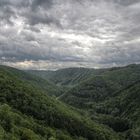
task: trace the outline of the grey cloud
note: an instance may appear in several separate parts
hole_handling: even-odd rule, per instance
[[[40,29],[34,26],[28,26],[23,28],[26,30],[28,30],[33,32],[40,33]]]
[[[79,61],[81,60],[77,55],[72,48],[72,47],[67,48],[67,47],[64,41],[59,42],[59,40],[55,40],[50,38],[49,36],[46,38],[45,39],[43,35],[41,38],[39,38],[35,35],[39,33],[35,33],[27,31],[22,31],[19,36],[13,39],[8,38],[8,39],[9,40],[5,39],[6,40],[0,39],[1,42],[0,47],[1,52],[0,54],[0,58],[5,57],[8,62],[11,58],[11,61],[14,57],[14,61],[35,60],[33,61],[42,60],[49,60],[66,61]],[[15,32],[14,30],[12,31],[10,36],[11,36],[16,33]],[[6,33],[5,34],[5,38],[8,36],[9,32],[8,32]],[[39,34],[40,36],[40,33]]]
[[[36,68],[35,64],[40,65],[40,68],[47,69],[53,69],[65,67],[76,66],[99,67],[108,67],[116,65],[123,65],[140,62],[140,51],[139,47],[140,43],[140,28],[139,24],[140,20],[140,5],[139,0],[76,0],[25,0],[27,1],[19,0],[0,0],[0,19],[1,17],[0,26],[0,62],[17,67],[21,67],[25,65],[29,68]]]
[[[132,5],[130,4],[138,3],[140,1],[138,0],[114,0],[114,2],[116,2],[122,5],[127,6]]]
[[[35,10],[37,9],[35,8],[38,8],[40,6],[46,8],[50,8],[48,7],[52,6],[53,2],[53,0],[33,0],[32,5],[32,9]]]
[[[28,19],[27,17],[27,21],[30,25],[43,24],[51,24],[60,25],[59,21],[56,19],[50,16],[46,13],[43,11],[42,12],[38,13],[40,12],[34,12],[36,13],[32,12],[27,15]]]
[[[9,0],[1,0],[0,2],[0,6],[8,5],[11,4]]]
[[[13,23],[10,18],[12,17],[16,17],[15,13],[12,7],[7,6],[1,7],[0,8],[0,15],[1,23],[0,21],[1,25],[3,21],[3,24],[11,24],[12,26]]]
[[[45,11],[46,10],[52,5],[53,1],[54,0],[35,0],[31,1],[29,0],[25,1],[19,0],[1,0],[0,3],[0,15],[1,19],[5,24],[10,23],[12,24],[11,17],[16,18],[17,16],[21,16],[26,19],[25,20],[29,22],[29,24],[33,25],[41,23],[42,24],[49,24],[53,23],[57,25],[59,25],[59,21],[54,18],[48,15]],[[39,10],[41,11],[39,14]],[[44,8],[46,9],[41,9]],[[24,12],[21,11],[23,10]]]

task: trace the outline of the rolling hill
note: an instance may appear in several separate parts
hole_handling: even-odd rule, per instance
[[[140,80],[128,86],[124,89],[120,91],[115,95],[112,97],[97,104],[92,106],[92,110],[94,110],[94,112],[91,112],[91,118],[93,118],[95,120],[95,113],[98,113],[99,115],[96,119],[100,122],[108,125],[114,129],[116,131],[125,131],[126,135],[125,134],[125,139],[129,139],[136,140],[140,139]]]
[[[140,65],[130,65],[125,67],[119,68],[114,68],[108,69],[99,75],[92,75],[92,77],[87,79],[88,80],[82,81],[78,85],[72,88],[62,95],[61,95],[60,99],[74,106],[79,107],[85,106],[85,107],[89,105],[90,107],[90,103],[95,102],[97,102],[105,100],[106,98],[110,98],[112,96],[116,95],[119,91],[124,89],[128,86],[134,83],[139,80],[140,80]]]
[[[71,88],[66,88],[65,92],[61,95],[56,98],[78,109],[92,119],[100,124],[104,124],[108,126],[114,130],[119,135],[123,136],[123,139],[134,140],[139,140],[140,138],[140,102],[139,104],[140,98],[140,65],[133,64],[123,67],[105,69],[97,70],[92,69],[72,68],[49,72],[44,71],[42,75],[42,71],[34,71],[33,73],[39,76],[44,75],[45,79],[47,79],[60,87],[69,87]]]
[[[105,125],[97,123],[96,121],[93,121],[85,115],[81,115],[77,110],[59,101],[54,98],[47,96],[46,91],[39,86],[35,86],[34,78],[30,80],[30,75],[22,71],[15,69],[3,66],[1,66],[0,69],[0,135],[1,139],[8,140],[67,140],[87,140],[85,139],[92,140],[119,140],[121,137],[116,134],[112,129]]]
[[[50,82],[44,79],[39,77],[32,74],[30,74],[26,72],[12,68],[13,67],[2,66],[2,65],[0,66],[1,72],[2,70],[6,72],[10,75],[16,77],[14,78],[19,78],[23,81],[34,86],[35,87],[39,88],[45,92],[49,95],[51,96],[55,95],[53,96],[58,96],[62,94],[63,91],[62,88],[61,88]]]
[[[67,69],[62,69],[54,71],[50,71],[36,70],[29,70],[26,72],[31,73],[44,79],[54,83],[59,86],[69,86],[71,87],[76,85],[80,83],[80,82],[85,80],[91,77],[93,76],[91,75],[97,75],[105,71],[105,69],[96,70],[96,69],[79,68],[65,68]]]
[[[80,109],[85,110],[85,112],[88,112],[89,116],[100,123],[101,123],[105,124],[109,126],[115,131],[124,135],[124,139],[132,139],[136,140],[140,139],[140,118],[140,83],[140,65],[130,65],[125,67],[119,68],[114,68],[106,70],[105,72],[99,75],[95,75],[87,80],[80,83],[80,84],[69,90],[67,92],[60,96],[60,100],[68,104]]]

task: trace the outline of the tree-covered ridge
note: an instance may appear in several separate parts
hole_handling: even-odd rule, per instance
[[[65,68],[67,69],[62,69],[54,71],[50,71],[36,70],[30,70],[26,72],[28,72],[38,76],[44,79],[46,79],[56,84],[56,85],[63,86],[74,86],[80,83],[80,82],[85,80],[91,77],[93,76],[91,75],[97,75],[104,72],[105,71],[104,69],[98,70],[93,69],[79,68]]]
[[[90,103],[95,102],[97,102],[105,100],[105,99],[115,95],[121,90],[125,89],[128,86],[134,83],[139,80],[140,80],[140,65],[130,65],[130,66],[119,68],[114,68],[108,69],[99,75],[94,75],[90,78],[84,81],[81,81],[79,84],[62,95],[60,99],[65,102],[77,107],[79,106],[81,109],[82,105],[83,107],[90,106]]]
[[[78,73],[77,68],[71,68],[67,73],[64,69],[64,77],[61,70],[61,75],[56,75],[55,79],[62,76],[59,82],[67,80],[70,82],[58,86],[46,80],[19,70],[3,66],[0,66],[0,135],[2,140],[18,139],[19,140],[55,140],[97,140],[136,140],[140,140],[140,93],[140,65],[128,65],[130,66],[119,68],[113,68],[96,71],[96,73],[93,69],[89,69],[94,72],[85,73],[86,69],[81,70],[79,82],[77,76]],[[59,96],[56,98],[47,96],[50,95],[54,95]],[[75,75],[76,81],[71,81],[74,77],[70,74]],[[65,86],[65,92],[61,90]],[[55,90],[58,91],[55,95]],[[61,101],[65,102],[66,104],[62,103]]]
[[[124,136],[124,139],[140,140],[140,118],[140,83],[140,65],[130,65],[130,66],[119,68],[113,68],[106,71],[100,75],[96,75],[89,79],[80,83],[79,85],[73,88],[64,94],[58,99],[60,99],[66,103],[83,110],[85,110],[93,120],[97,120],[99,123],[108,125],[110,127],[115,131],[119,133]]]
[[[21,78],[19,79],[34,86],[35,87],[40,88],[40,89],[45,91],[47,94],[52,96],[55,95],[53,96],[58,96],[62,94],[63,90],[62,89],[58,87],[54,84],[44,79],[34,75],[28,73],[20,70],[18,70],[14,68],[9,67],[0,65],[0,69],[2,72],[2,70],[6,72],[10,75],[16,78]]]
[[[68,135],[70,134],[64,132],[60,130],[53,129],[49,127],[44,126],[39,123],[31,117],[27,116],[16,110],[11,108],[10,106],[6,104],[2,104],[1,106],[0,104],[0,139],[3,140],[47,140],[64,139],[73,140],[75,139]]]
[[[91,112],[91,118],[95,119],[94,113],[98,113],[99,115],[97,119],[100,122],[108,125],[114,129],[115,130],[121,132],[125,132],[125,137],[126,139],[139,140],[140,138],[140,81],[138,81],[133,84],[122,90],[112,97],[104,101],[97,104],[94,104],[92,107],[94,111],[95,112]]]
[[[130,65],[126,67],[118,67],[112,68],[100,69],[84,68],[80,67],[82,68],[69,68],[52,71],[42,70],[27,70],[26,72],[30,73],[49,81],[57,85],[62,86],[72,86],[70,87],[77,85],[82,82],[87,80],[95,76],[98,76],[103,74],[107,72],[114,71],[118,71],[124,69],[128,69],[128,71],[131,70],[129,71],[134,70],[130,68],[135,67],[133,68],[138,67],[140,67],[137,65]]]
[[[1,135],[5,140],[9,140],[10,138],[14,139],[29,140],[42,140],[46,139],[51,140],[55,139],[58,140],[80,140],[84,139],[93,140],[116,140],[120,138],[113,130],[108,127],[101,124],[96,123],[85,116],[80,115],[80,114],[70,107],[69,107],[57,100],[47,96],[45,92],[39,88],[34,86],[34,84],[31,84],[19,76],[22,72],[14,69],[10,70],[6,68],[0,68],[0,104],[1,102],[0,111],[0,127],[1,125],[0,131]],[[6,117],[3,117],[3,114],[5,114]],[[17,71],[19,72],[16,76]]]

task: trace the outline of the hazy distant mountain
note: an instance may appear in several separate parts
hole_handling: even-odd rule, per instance
[[[97,75],[105,71],[103,70],[105,69],[101,70],[103,69],[98,70],[94,69],[78,68],[65,68],[67,69],[62,69],[54,71],[52,71],[32,70],[26,71],[28,72],[36,75],[44,79],[46,79],[56,84],[57,85],[69,86],[73,86],[80,83],[80,82],[85,80],[91,77],[96,74]]]

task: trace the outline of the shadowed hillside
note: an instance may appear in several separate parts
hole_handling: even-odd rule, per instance
[[[54,71],[50,71],[32,70],[26,71],[28,72],[38,76],[44,79],[46,79],[56,84],[56,85],[63,86],[73,86],[80,83],[80,82],[85,80],[91,77],[93,76],[91,75],[97,75],[105,71],[104,69],[98,70],[93,69],[79,68],[69,68],[65,69],[62,69]]]
[[[79,109],[82,114],[87,114],[87,116],[101,124],[105,124],[111,128],[119,134],[123,136],[123,139],[138,140],[140,139],[140,102],[139,104],[140,98],[140,81],[140,65],[128,65],[130,66],[123,67],[104,69],[100,70],[88,69],[73,68],[60,70],[53,72],[49,72],[45,71],[44,74],[48,73],[49,77],[48,79],[58,85],[59,82],[59,87],[65,86],[65,93],[56,98],[74,107]],[[39,77],[42,72],[34,71]],[[72,84],[71,88],[66,88],[70,86]],[[50,76],[49,73],[53,73]],[[78,79],[79,74],[80,78]],[[47,78],[48,76],[44,77]]]
[[[21,71],[2,66],[0,69],[0,104],[1,102],[0,109],[0,135],[2,139],[7,140],[46,140],[46,139],[50,140],[54,139],[59,140],[87,140],[85,139],[94,140],[115,140],[119,139],[115,132],[108,127],[91,121],[88,117],[82,116],[75,110],[56,100],[46,95],[44,91],[39,88],[34,86],[34,84],[30,84],[31,80],[23,79],[25,73]]]

